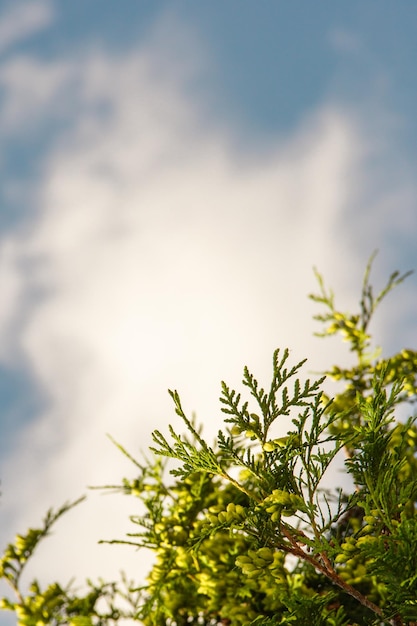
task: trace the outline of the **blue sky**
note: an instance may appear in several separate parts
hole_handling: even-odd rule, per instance
[[[339,294],[342,309],[355,304],[365,263],[374,249],[379,249],[373,274],[379,286],[391,271],[416,268],[417,191],[415,181],[417,135],[416,10],[411,2],[234,2],[115,2],[97,0],[56,3],[40,0],[0,4],[0,281],[3,301],[0,316],[2,543],[38,520],[48,508],[84,492],[87,485],[113,482],[132,472],[105,438],[108,431],[135,454],[147,447],[153,427],[163,430],[174,418],[166,388],[178,388],[189,411],[196,411],[209,435],[217,430],[221,418],[217,402],[221,378],[237,385],[245,363],[266,378],[273,348],[289,346],[296,360],[308,356],[313,371],[347,356],[341,347],[316,343],[311,315],[316,311],[306,297],[315,287],[312,269],[316,265]],[[133,504],[94,495],[59,528],[35,565],[43,580],[112,573],[111,562],[137,572],[137,554],[114,556],[114,549],[96,545],[96,539],[124,535]],[[376,337],[388,353],[411,344],[416,335],[416,278],[414,274],[380,313],[375,324]],[[80,539],[79,550],[70,549],[63,538],[75,528]]]

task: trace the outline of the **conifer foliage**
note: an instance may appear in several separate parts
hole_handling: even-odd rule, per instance
[[[12,588],[15,597],[2,600],[1,608],[15,611],[19,625],[68,624],[72,626],[99,626],[137,622],[148,626],[219,625],[229,626],[294,624],[310,626],[417,625],[417,426],[412,404],[417,400],[417,352],[407,348],[387,359],[372,347],[368,326],[380,301],[409,274],[392,273],[385,287],[376,296],[370,283],[371,257],[365,275],[357,314],[342,313],[336,306],[334,296],[317,272],[319,293],[310,297],[325,310],[317,318],[323,326],[322,336],[340,334],[347,342],[356,362],[348,367],[332,366],[321,378],[306,378],[304,361],[294,363],[288,349],[278,349],[273,353],[271,379],[266,386],[245,366],[239,392],[222,383],[220,401],[225,423],[213,446],[207,442],[195,421],[185,414],[178,391],[170,391],[176,414],[181,418],[185,434],[170,426],[168,433],[154,432],[151,460],[137,461],[119,444],[115,445],[134,462],[139,474],[134,480],[125,479],[115,488],[141,500],[145,512],[141,517],[132,517],[132,533],[121,542],[152,549],[156,558],[145,585],[139,588],[134,583],[90,585],[82,598],[54,583],[42,591],[36,580],[25,594],[20,587],[20,574],[41,539],[70,505],[48,515],[43,528],[20,535],[8,546],[0,563],[0,574]],[[339,380],[340,390],[333,398],[326,394],[327,379]],[[399,417],[399,404],[406,405],[410,418]]]

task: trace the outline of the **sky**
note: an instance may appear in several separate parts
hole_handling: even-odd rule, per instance
[[[416,175],[417,139],[416,9],[407,1],[302,2],[170,1],[116,3],[106,0],[4,2],[0,3],[0,392],[1,545],[40,521],[48,509],[88,493],[88,499],[59,523],[27,573],[44,581],[116,576],[120,568],[140,579],[150,569],[150,555],[96,543],[100,539],[121,538],[132,529],[128,517],[140,511],[138,502],[89,490],[88,486],[118,483],[136,471],[107,438],[109,434],[137,457],[149,447],[154,428],[166,432],[170,423],[182,430],[166,389],[178,389],[187,413],[195,412],[210,439],[221,425],[220,380],[238,387],[245,364],[267,384],[273,349],[288,347],[295,363],[307,356],[306,376],[349,358],[344,345],[315,339],[317,307],[306,296],[316,290],[313,267],[319,268],[344,311],[356,306],[366,261],[377,250],[372,277],[379,288],[392,271],[416,269],[417,199]],[[417,281],[415,273],[388,299],[375,320],[374,335],[386,354],[414,344],[417,328]],[[0,614],[0,625],[15,623]]]

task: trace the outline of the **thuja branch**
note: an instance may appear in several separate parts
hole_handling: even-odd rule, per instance
[[[338,574],[333,567],[325,551],[319,553],[318,558],[307,552],[301,547],[306,543],[295,538],[291,528],[282,525],[280,530],[283,536],[286,538],[290,545],[283,543],[279,543],[279,548],[299,558],[313,566],[317,570],[324,574],[332,583],[338,586],[364,606],[372,611],[379,616],[383,618],[383,613],[382,609],[370,600],[358,590],[344,581]]]
[[[376,623],[414,624],[417,620],[415,563],[417,558],[417,520],[415,516],[417,427],[412,419],[403,423],[393,418],[398,403],[417,396],[417,352],[407,349],[387,360],[371,349],[370,321],[381,300],[407,276],[393,273],[384,289],[375,295],[369,283],[371,261],[367,266],[358,312],[352,315],[336,308],[333,293],[326,290],[319,274],[320,294],[312,298],[326,309],[318,319],[326,324],[324,335],[341,334],[349,343],[357,364],[346,368],[336,366],[326,374],[345,385],[345,389],[332,398],[326,396],[323,379],[314,381],[298,379],[304,360],[291,367],[289,350],[274,351],[271,384],[264,387],[245,367],[242,394],[222,383],[221,405],[227,427],[218,433],[216,445],[209,446],[194,423],[184,413],[177,391],[170,392],[178,414],[187,428],[186,436],[180,436],[170,426],[168,439],[159,432],[154,432],[155,452],[180,462],[170,471],[176,478],[170,491],[152,491],[152,497],[145,495],[149,513],[144,519],[146,545],[156,545],[157,562],[150,579],[161,584],[158,596],[149,588],[149,614],[142,613],[145,625],[192,622],[199,618],[208,624],[213,617],[234,626],[256,622],[263,626],[290,622],[340,626],[370,621],[368,611],[376,615]],[[342,448],[349,453],[342,468],[353,478],[352,491],[323,489],[323,476]],[[290,571],[284,557],[288,554],[298,560],[294,570]]]
[[[357,590],[357,589],[345,582],[337,573],[331,564],[326,553],[324,552],[320,554],[323,564],[323,568],[319,568],[332,582],[341,588],[361,603],[362,605],[371,610],[379,616],[383,618],[383,613],[382,609]]]

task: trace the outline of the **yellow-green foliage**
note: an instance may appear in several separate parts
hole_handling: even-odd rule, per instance
[[[242,392],[235,391],[223,382],[220,400],[226,424],[211,447],[184,412],[177,391],[170,392],[176,412],[186,426],[188,436],[181,436],[170,426],[168,435],[155,431],[153,457],[141,464],[116,444],[137,466],[137,478],[124,480],[117,489],[142,501],[144,515],[132,518],[132,532],[122,542],[151,549],[157,557],[138,598],[132,588],[123,594],[132,608],[123,614],[115,608],[118,588],[101,584],[79,598],[55,584],[42,591],[35,581],[27,596],[20,591],[20,574],[39,541],[65,509],[48,519],[44,529],[28,531],[7,548],[1,563],[1,575],[10,583],[16,599],[3,600],[2,608],[15,611],[20,625],[64,624],[87,626],[122,623],[124,614],[146,626],[215,625],[237,626],[291,624],[310,626],[414,625],[417,621],[417,430],[414,417],[398,419],[398,405],[411,406],[417,395],[417,352],[409,348],[384,359],[381,350],[372,346],[369,325],[377,306],[407,275],[392,274],[383,290],[375,296],[369,281],[371,262],[367,266],[357,314],[341,313],[318,273],[320,293],[311,297],[326,309],[318,318],[324,325],[323,336],[341,334],[357,359],[352,367],[333,366],[324,374],[340,383],[340,391],[331,399],[326,393],[326,376],[312,381],[303,374],[304,361],[292,365],[288,350],[274,351],[270,384],[263,388],[248,368],[244,369]],[[336,457],[343,458],[345,473],[334,474],[335,485],[332,490],[322,488],[323,475],[333,467]],[[290,430],[277,438],[277,427],[291,419]],[[99,598],[107,598],[107,612],[96,609]],[[169,459],[177,461],[169,477],[165,472]]]

